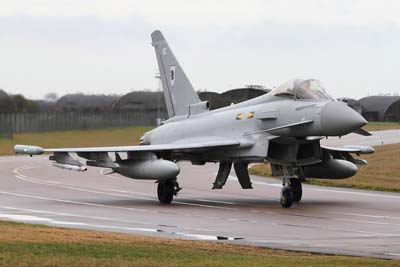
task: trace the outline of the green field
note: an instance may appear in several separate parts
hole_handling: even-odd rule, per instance
[[[14,144],[28,144],[46,147],[71,147],[94,146],[108,146],[131,145],[136,145],[143,133],[154,128],[147,126],[135,126],[133,127],[104,129],[98,130],[78,130],[58,132],[29,133],[15,134],[13,139],[0,139],[0,155],[8,155],[13,154],[12,147],[13,149]]]
[[[347,179],[339,180],[308,179],[308,183],[312,184],[344,187],[375,190],[400,192],[400,144],[388,145],[375,147],[376,151],[374,154],[368,155],[362,155],[361,158],[368,160],[368,165],[363,166],[359,166],[359,170],[355,176]],[[263,176],[271,176],[270,164],[259,164],[251,167],[249,171],[253,174]]]
[[[393,129],[400,129],[400,122],[370,122],[365,126],[362,128],[368,131],[388,130]]]
[[[173,267],[200,266],[277,266],[281,267],[290,266],[302,267],[325,266],[384,266],[388,267],[400,266],[400,261],[356,257],[320,255],[316,254],[292,252],[247,246],[240,246],[218,243],[172,239],[156,238],[132,235],[60,228],[0,221],[0,266],[64,266],[68,267],[75,266],[138,266],[142,267],[159,266]]]

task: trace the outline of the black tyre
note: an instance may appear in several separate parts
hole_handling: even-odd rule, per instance
[[[297,203],[301,201],[302,197],[302,185],[300,180],[296,178],[292,178],[291,180],[290,178],[290,187],[292,191],[293,201]]]
[[[287,208],[291,207],[293,203],[293,195],[290,187],[283,187],[281,193],[281,201],[280,199],[281,205],[282,207]]]
[[[157,189],[157,193],[159,201],[162,204],[169,204],[172,202],[174,194],[174,185],[172,180],[167,180],[165,181],[159,181]]]

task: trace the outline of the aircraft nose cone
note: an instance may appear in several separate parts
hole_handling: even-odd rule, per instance
[[[323,106],[321,110],[321,135],[328,136],[340,136],[345,135],[354,131],[364,126],[367,122],[360,114],[351,108],[346,104],[342,102],[334,101],[336,102],[330,102]]]

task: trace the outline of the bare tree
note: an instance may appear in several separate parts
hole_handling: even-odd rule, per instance
[[[47,93],[44,97],[46,101],[51,102],[56,102],[59,98],[58,94],[54,92],[50,92],[48,93]]]

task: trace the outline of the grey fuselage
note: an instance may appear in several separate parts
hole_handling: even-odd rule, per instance
[[[240,140],[240,146],[220,151],[209,152],[205,155],[201,153],[180,154],[180,159],[205,161],[240,160],[251,162],[266,161],[268,154],[269,141],[279,137],[286,136],[293,139],[310,136],[337,135],[346,134],[349,129],[324,129],[321,115],[324,106],[334,100],[299,100],[287,99],[267,94],[238,104],[211,111],[207,111],[188,116],[177,117],[167,121],[159,127],[145,134],[142,139],[144,144],[161,144],[185,142],[191,140],[202,140],[224,138],[228,138]],[[312,124],[308,126],[301,126],[276,130],[271,133],[267,132],[255,133],[261,131],[312,119]],[[338,109],[349,109],[346,104],[335,101],[335,105],[339,106]]]

